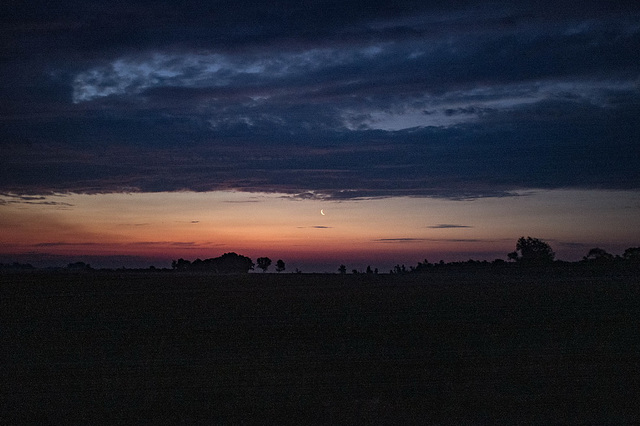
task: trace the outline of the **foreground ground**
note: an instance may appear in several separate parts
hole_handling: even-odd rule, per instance
[[[2,424],[39,423],[59,424],[124,423],[150,424],[281,423],[320,424],[413,423],[598,423],[620,424],[640,422],[640,280],[634,276],[589,278],[546,275],[491,274],[355,275],[253,274],[223,277],[169,273],[33,273],[0,275],[0,296],[2,364]]]

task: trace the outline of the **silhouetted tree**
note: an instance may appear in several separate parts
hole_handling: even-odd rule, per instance
[[[518,251],[520,256],[514,258],[517,262],[527,265],[540,265],[549,264],[553,262],[555,255],[549,244],[539,239],[528,237],[526,238],[522,237],[518,239],[516,246],[516,255]],[[512,259],[513,252],[508,255]]]
[[[627,248],[624,252],[622,256],[624,260],[635,262],[640,262],[640,247],[630,247],[632,248]]]
[[[346,274],[347,270],[345,265],[343,264],[341,264],[338,269],[339,273],[342,274]]]
[[[271,264],[272,262],[270,258],[266,257],[261,257],[257,259],[257,264],[259,268],[263,270],[263,272],[267,272],[266,271]]]
[[[427,258],[426,260],[425,258],[423,262],[418,262],[417,266],[416,267],[412,267],[412,272],[421,273],[428,271],[431,267],[432,265],[428,262]]]
[[[176,270],[181,271],[188,269],[191,264],[191,262],[182,258],[180,258],[180,259],[172,261],[172,269]]]
[[[239,255],[233,252],[223,254],[220,258],[212,259],[218,273],[237,273],[239,272],[246,273],[250,270],[254,270],[254,264],[251,259],[245,256]]]
[[[287,268],[285,268],[285,263],[283,260],[279,259],[276,263],[276,270],[278,273],[283,271]]]
[[[246,273],[254,268],[254,264],[250,258],[231,252],[216,258],[204,259],[206,260],[197,259],[192,262],[182,259],[174,260],[172,263],[172,268],[179,271],[183,271],[187,270],[194,271],[206,271],[223,274],[232,273]]]
[[[588,253],[583,259],[587,261],[606,262],[613,261],[614,257],[613,255],[600,248],[592,248]]]
[[[394,268],[394,273],[399,274],[403,274],[407,272],[406,268],[404,264],[402,265],[397,264]]]
[[[366,272],[367,274],[371,274],[373,273],[373,269],[372,271],[370,264],[368,267],[367,265]]]
[[[90,265],[80,261],[80,262],[69,263],[67,266],[67,269],[76,271],[85,270],[90,270],[92,269]]]
[[[29,264],[23,264],[16,262],[11,263],[13,264],[4,264],[0,263],[0,270],[31,270],[36,269],[33,265]]]
[[[600,248],[592,248],[588,253],[583,259],[583,262],[587,264],[591,273],[596,276],[605,273],[610,270],[613,266],[615,262],[615,257],[611,254]]]

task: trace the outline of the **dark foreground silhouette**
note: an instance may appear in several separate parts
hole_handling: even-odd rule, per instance
[[[424,274],[250,274],[230,275],[115,272],[0,274],[3,363],[1,424],[39,423],[78,424],[111,423],[228,424],[243,423],[355,424],[566,423],[626,424],[640,421],[638,382],[640,299],[640,282],[635,274],[596,277],[515,271],[467,272],[463,270]]]

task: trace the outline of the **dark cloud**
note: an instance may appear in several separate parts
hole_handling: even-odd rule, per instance
[[[465,225],[449,224],[439,224],[437,225],[429,226],[426,228],[441,229],[460,228],[471,228],[472,226]]]
[[[588,250],[589,248],[593,248],[593,245],[591,244],[579,242],[572,242],[554,241],[554,243],[562,247],[565,247],[577,249],[583,249]]]
[[[203,2],[130,2],[117,8],[108,2],[69,2],[55,7],[36,1],[1,6],[0,73],[0,191],[16,194],[45,194],[68,191],[81,192],[208,190],[224,189],[287,193],[296,198],[370,198],[405,195],[462,198],[513,195],[516,190],[531,188],[640,188],[640,64],[640,5],[620,1],[605,7],[600,2],[556,3],[543,7],[525,1],[499,7],[467,3],[399,2]]]
[[[20,195],[9,193],[0,193],[0,206],[4,205],[15,204],[45,205],[50,206],[56,206],[62,208],[72,207],[75,205],[65,202],[53,201],[44,196],[36,196]]]
[[[501,241],[505,241],[507,240],[485,239],[456,239],[448,238],[444,239],[430,238],[384,238],[372,240],[375,242],[388,243],[395,243],[418,242],[444,242],[459,243],[463,242],[470,243],[468,242],[477,243],[485,243]]]
[[[39,243],[33,244],[33,247],[49,247],[72,246],[76,246],[85,247],[98,246],[102,245],[100,243],[82,242],[75,242],[71,243],[67,242],[42,242],[44,243]]]
[[[304,227],[306,226],[302,226],[300,227],[296,227],[299,229],[309,228],[318,229],[330,229],[333,227],[327,226],[312,226]]]
[[[376,242],[419,242],[426,241],[426,239],[418,238],[381,238],[383,239],[379,239],[373,240]]]

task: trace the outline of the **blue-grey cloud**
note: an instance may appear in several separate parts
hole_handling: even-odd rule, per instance
[[[431,2],[311,2],[303,7],[294,2],[195,2],[185,5],[162,1],[152,4],[134,1],[115,9],[109,2],[69,2],[54,8],[38,0],[0,9],[3,32],[0,67],[0,191],[21,194],[39,194],[70,191],[83,192],[153,191],[234,189],[244,191],[284,192],[294,197],[345,199],[396,196],[429,196],[459,199],[488,196],[508,196],[527,188],[640,188],[640,64],[640,6],[631,1],[612,4],[559,2],[544,8],[526,0],[488,8],[473,2],[435,5]]]

